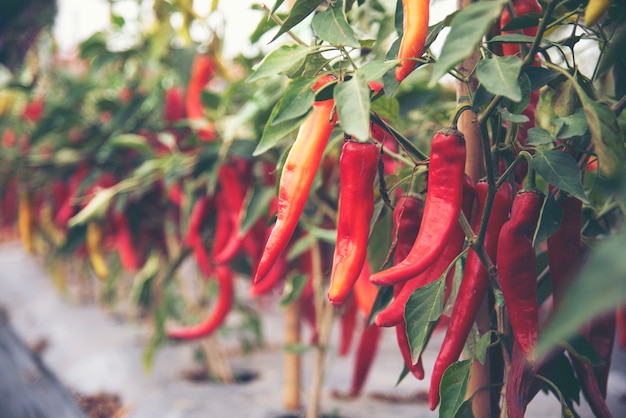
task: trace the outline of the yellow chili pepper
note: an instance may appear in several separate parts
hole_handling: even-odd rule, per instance
[[[96,276],[101,279],[106,279],[110,274],[103,252],[102,247],[103,236],[104,234],[102,225],[96,221],[91,221],[87,223],[86,242],[87,250],[90,262]]]

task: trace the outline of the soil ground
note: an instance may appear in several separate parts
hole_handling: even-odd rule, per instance
[[[64,300],[38,258],[27,255],[17,242],[0,244],[0,305],[8,312],[12,326],[29,345],[39,349],[43,363],[53,371],[64,385],[82,396],[80,404],[86,409],[95,402],[108,407],[107,411],[93,412],[93,417],[172,418],[229,417],[272,418],[286,415],[282,407],[283,354],[280,348],[283,326],[280,308],[274,303],[260,303],[256,308],[264,310],[263,327],[268,348],[249,354],[228,356],[234,370],[256,373],[258,377],[245,383],[226,384],[188,379],[189,371],[195,369],[193,344],[172,344],[158,350],[151,373],[143,369],[142,358],[149,331],[139,323],[122,320],[93,304],[78,304],[74,301]],[[426,402],[429,378],[428,366],[433,364],[442,335],[435,335],[425,353],[426,377],[424,381],[407,378],[396,387],[395,383],[401,370],[400,356],[396,346],[393,330],[385,330],[381,347],[361,398],[350,400],[339,399],[332,393],[348,391],[352,371],[352,354],[344,359],[329,354],[323,394],[323,412],[347,418],[374,417],[382,418],[437,417],[437,412],[429,411]],[[626,417],[626,353],[616,349],[611,376],[609,380],[608,403],[615,417]],[[559,402],[552,396],[540,394],[529,406],[527,417],[561,417]],[[303,360],[303,387],[306,392],[311,378],[312,354],[306,353]],[[593,416],[583,399],[576,411],[584,418]],[[336,343],[336,328],[332,337]]]

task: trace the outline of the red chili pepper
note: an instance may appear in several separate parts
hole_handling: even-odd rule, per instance
[[[466,261],[461,282],[445,336],[433,368],[429,397],[429,406],[432,411],[439,403],[439,388],[444,371],[460,356],[479,308],[489,288],[489,275],[476,253],[471,249]],[[508,217],[512,201],[512,190],[509,183],[504,183],[496,193],[487,226],[484,242],[485,250],[490,260],[495,261],[497,256],[497,244],[500,231]],[[488,192],[488,183],[480,182],[474,187],[478,204],[473,227],[474,233],[478,232]]]
[[[138,270],[143,263],[142,257],[139,253],[137,240],[135,239],[126,213],[123,212],[113,213],[113,220],[115,228],[115,238],[116,246],[121,265],[125,271],[133,272]]]
[[[231,309],[234,296],[234,280],[232,272],[229,267],[222,265],[215,267],[215,273],[219,287],[219,295],[213,310],[205,320],[196,325],[166,330],[169,338],[180,340],[189,340],[201,338],[209,335],[221,326]]]
[[[367,318],[365,318],[363,331],[362,331],[356,353],[350,390],[349,394],[353,397],[359,396],[365,383],[378,349],[382,329],[375,325],[367,325]]]
[[[616,319],[614,313],[610,312],[594,319],[584,326],[580,333],[590,342],[592,347],[603,363],[595,368],[587,364],[572,356],[572,362],[577,375],[581,389],[595,416],[604,418],[613,416],[607,406],[605,401],[607,393],[607,385],[611,362],[614,343],[616,324]]]
[[[216,222],[216,237],[212,252],[214,262],[218,264],[230,262],[237,254],[243,241],[243,236],[240,235],[240,230],[248,184],[249,171],[246,166],[247,173],[241,172],[234,164],[223,164],[220,168],[218,175],[221,188],[218,199],[217,197],[219,209]],[[220,239],[223,235],[226,239]]]
[[[169,87],[165,92],[164,103],[164,110],[163,117],[166,124],[170,125],[185,118],[185,111],[184,92],[182,88],[178,86]]]
[[[287,260],[285,256],[281,256],[272,267],[265,278],[262,282],[252,284],[250,291],[250,296],[255,297],[268,292],[274,288],[280,283],[283,282],[287,274],[288,266]]]
[[[372,143],[345,142],[343,146],[340,161],[340,198],[339,203],[337,237],[333,261],[328,298],[333,305],[340,305],[350,292],[364,267],[367,254],[367,245],[370,228],[370,224],[374,209],[374,181],[376,176],[379,156],[378,147]]]
[[[314,178],[321,161],[322,156],[336,122],[336,116],[333,111],[334,105],[334,99],[314,102],[312,114],[301,125],[295,141],[286,159],[279,183],[277,218],[275,225],[266,243],[264,251],[255,275],[254,282],[261,281],[286,247],[295,230],[305,205]],[[327,76],[321,80],[330,80]]]
[[[29,102],[26,105],[21,114],[21,118],[26,121],[33,123],[37,123],[43,115],[44,108],[45,102],[43,97],[37,97],[39,98],[34,98]]]
[[[496,262],[499,274],[500,285],[509,316],[514,337],[526,355],[530,353],[537,341],[538,335],[538,316],[536,270],[536,256],[532,241],[539,217],[543,201],[543,195],[538,192],[526,191],[517,194],[513,202],[510,220],[505,223],[501,230],[498,242]]]
[[[342,306],[342,313],[340,317],[340,324],[339,347],[338,353],[341,357],[345,356],[349,353],[356,327],[356,322],[358,314],[358,310],[354,296],[350,294]]]
[[[89,173],[90,169],[88,163],[81,163],[76,169],[76,170],[70,178],[68,184],[68,195],[58,211],[55,218],[55,222],[59,227],[66,228],[69,220],[78,210],[78,199],[82,183]]]
[[[418,234],[423,215],[424,207],[424,201],[414,196],[406,195],[400,197],[396,203],[392,217],[393,221],[392,236],[392,248],[395,248],[394,253],[394,264],[398,264],[407,257]],[[394,298],[398,295],[404,284],[402,283],[394,285]],[[386,321],[376,318],[376,324],[381,327]]]
[[[214,75],[216,71],[216,66],[212,57],[200,54],[195,56],[192,64],[191,75],[187,88],[187,94],[185,100],[185,105],[187,116],[192,123],[194,130],[196,130],[200,139],[206,141],[213,141],[216,137],[215,128],[211,122],[205,119],[204,111],[201,97],[204,87]]]
[[[436,133],[431,144],[427,195],[424,212],[423,225],[407,258],[400,263],[386,270],[381,271],[373,275],[370,279],[374,284],[385,285],[396,284],[407,280],[423,272],[440,256],[444,249],[449,235],[458,222],[458,217],[462,207],[465,158],[465,146],[463,135],[454,128]]]
[[[559,306],[567,290],[579,271],[580,265],[582,214],[582,202],[578,199],[571,196],[566,196],[559,204],[562,211],[562,216],[561,223],[558,230],[548,239],[548,258],[552,283],[554,305],[556,309]]]
[[[357,306],[363,315],[369,317],[372,308],[376,300],[379,288],[370,282],[369,278],[371,274],[371,269],[369,263],[366,261],[363,266],[358,278],[353,287],[353,292]]]
[[[418,63],[415,59],[422,55],[428,31],[429,15],[429,0],[403,0],[403,34],[398,54],[398,59],[400,59],[400,66],[396,68],[396,78],[399,83],[403,80],[416,68]]]
[[[460,253],[462,249],[465,237],[464,231],[457,219],[456,224],[450,233],[446,238],[446,245],[441,255],[436,259],[434,263],[421,273],[403,283],[401,288],[397,293],[391,303],[382,311],[376,316],[376,324],[383,327],[388,327],[395,326],[404,320],[404,316],[405,306],[411,295],[417,289],[426,285],[440,278],[448,268],[452,262]],[[464,176],[463,195],[463,200],[462,207],[466,216],[470,216],[474,199],[474,187],[471,180],[468,176]],[[451,283],[447,283],[454,277],[454,267],[449,270],[446,279],[446,294],[443,299],[447,299],[451,290]]]
[[[419,380],[424,380],[424,370],[421,355],[416,364],[413,364],[411,350],[406,330],[406,323],[403,318],[402,321],[395,326],[397,342],[404,362],[411,373]]]
[[[212,197],[207,195],[199,198],[194,204],[189,219],[189,223],[186,236],[185,241],[190,247],[194,248],[199,245],[203,245],[202,240],[202,228],[204,223],[208,216],[209,212],[212,208],[213,201]]]
[[[530,394],[531,390],[530,388],[534,379],[534,375],[531,364],[526,357],[526,353],[520,346],[517,341],[514,341],[511,356],[511,365],[507,377],[505,399],[506,399],[507,415],[510,418],[523,418],[525,414],[526,408],[532,397]]]

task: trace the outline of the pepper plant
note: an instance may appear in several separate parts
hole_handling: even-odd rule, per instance
[[[624,121],[626,63],[618,51],[626,38],[626,7],[619,1],[460,0],[457,10],[438,22],[427,21],[434,4],[426,0],[375,1],[278,0],[272,5],[256,6],[261,20],[251,39],[268,43],[268,52],[251,59],[241,56],[225,66],[217,33],[196,48],[163,48],[157,40],[173,35],[167,17],[178,9],[168,2],[155,2],[155,31],[134,49],[111,52],[102,33],[82,43],[82,55],[94,65],[85,76],[65,76],[56,68],[46,70],[47,90],[17,71],[1,93],[4,101],[20,98],[14,106],[0,108],[3,149],[3,227],[17,223],[25,247],[51,258],[72,257],[86,259],[108,293],[130,283],[135,302],[151,314],[155,332],[147,354],[168,341],[197,339],[211,335],[224,325],[233,306],[247,313],[233,283],[244,279],[252,298],[277,292],[292,321],[303,320],[311,327],[311,344],[302,343],[294,330],[287,355],[314,348],[316,360],[307,417],[320,415],[323,368],[334,318],[341,328],[338,353],[347,354],[354,332],[361,330],[349,396],[359,396],[376,353],[382,327],[394,327],[402,358],[398,358],[400,379],[430,377],[429,406],[441,416],[524,416],[527,405],[542,388],[554,394],[566,416],[575,416],[582,393],[596,416],[610,416],[605,396],[615,331],[623,347],[625,339],[626,271],[621,255],[624,244]],[[189,298],[178,269],[188,259],[209,283]],[[434,365],[421,360],[425,349],[437,329],[446,329]],[[112,80],[110,91],[100,91],[93,79],[105,76]],[[46,93],[69,86],[73,94],[60,100]],[[186,25],[204,20],[183,6]],[[185,25],[179,36],[189,45],[192,36]],[[80,117],[67,111],[80,107]],[[286,404],[298,409],[298,400]]]

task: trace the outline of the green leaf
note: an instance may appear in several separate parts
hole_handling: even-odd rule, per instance
[[[287,18],[283,23],[277,33],[272,39],[270,43],[277,39],[280,36],[288,31],[301,22],[308,16],[315,11],[318,6],[324,1],[322,0],[296,0]]]
[[[282,346],[282,350],[289,353],[298,355],[302,355],[306,353],[308,351],[312,349],[312,345],[296,344],[285,344]]]
[[[113,187],[99,190],[83,209],[78,213],[68,220],[68,225],[70,228],[92,220],[103,219],[116,193],[115,189]]]
[[[594,101],[578,86],[577,90],[583,106],[594,146],[595,151],[598,157],[600,173],[607,179],[613,179],[620,175],[623,171],[624,163],[624,133],[620,127],[614,113],[606,104]]]
[[[359,68],[358,75],[367,81],[373,81],[382,79],[383,76],[397,65],[397,61],[371,61]]]
[[[478,361],[483,365],[485,364],[488,349],[489,349],[494,331],[488,331],[481,336],[476,344],[475,355]]]
[[[269,53],[255,68],[253,73],[248,77],[247,81],[250,82],[266,77],[278,74],[285,73],[293,67],[297,63],[304,60],[308,54],[312,53],[317,48],[308,46],[296,45],[282,45]]]
[[[408,375],[410,371],[406,364],[403,361],[403,368],[396,382],[395,386],[398,386],[404,378]]]
[[[443,375],[440,387],[441,400],[442,400],[439,410],[439,417],[444,418],[455,417],[465,400],[470,375],[472,359],[452,363],[446,370]]]
[[[336,0],[334,4],[330,2],[330,6],[324,11],[315,15],[312,21],[312,27],[318,37],[323,40],[328,42],[333,45],[346,46],[357,48],[361,46],[356,38],[351,26],[348,24],[344,10],[343,0]]]
[[[274,108],[265,126],[261,139],[253,153],[253,156],[258,156],[266,152],[280,143],[280,141],[297,129],[308,114],[308,113],[297,118],[286,120],[280,123],[274,124],[272,123],[280,105],[280,101]]]
[[[125,148],[134,150],[142,154],[147,155],[152,155],[152,148],[150,144],[148,144],[146,137],[140,135],[127,133],[115,136],[108,140],[108,144],[114,147],[119,148]]]
[[[472,406],[472,399],[467,399],[461,404],[459,408],[455,414],[454,418],[474,418],[474,416]]]
[[[500,16],[503,7],[506,1],[502,0],[486,1],[475,3],[456,13],[451,23],[451,29],[445,41],[439,58],[433,69],[430,82],[430,87],[433,87],[440,78],[464,59],[470,56],[481,41],[483,37],[490,29],[493,24]]]
[[[519,34],[504,34],[495,36],[488,41],[491,43],[530,43],[534,42],[535,37]]]
[[[525,69],[524,72],[528,77],[530,79],[532,91],[535,91],[544,86],[559,76],[560,74],[559,72],[541,67],[532,66]]]
[[[318,227],[313,225],[307,224],[306,229],[310,234],[313,237],[332,244],[335,244],[337,236],[337,232],[336,229],[327,229]]]
[[[317,80],[313,78],[305,78],[303,77],[294,79],[288,84],[281,100],[275,117],[272,121],[272,125],[291,119],[296,118],[305,114],[311,109],[315,99],[315,94],[312,89],[313,86]]]
[[[549,132],[541,128],[530,128],[528,131],[528,135],[527,144],[532,145],[544,145],[554,143],[555,139]]]
[[[283,295],[279,303],[280,307],[284,307],[297,300],[301,294],[306,284],[308,279],[308,275],[304,274],[299,274],[292,276],[286,281],[284,289]]]
[[[562,210],[559,204],[555,201],[553,193],[551,191],[547,198],[545,199],[542,207],[538,225],[533,242],[541,242],[546,240],[552,236],[559,228],[562,218]]]
[[[272,8],[270,14],[269,16],[268,14],[268,20],[272,20],[271,19],[270,15],[273,14],[276,13],[276,12],[284,2],[284,0],[276,0],[273,7]]]
[[[563,118],[557,118],[555,121],[557,125],[561,124],[556,137],[560,138],[569,138],[577,136],[582,136],[586,134],[589,128],[584,109],[580,108],[573,114]]]
[[[370,136],[369,125],[370,99],[369,95],[370,91],[366,80],[360,77],[355,77],[342,83],[337,84],[334,95],[339,119],[343,130],[347,134],[361,141],[367,141]]]
[[[527,13],[516,17],[508,22],[501,30],[504,31],[512,31],[526,28],[537,27],[542,16],[541,14],[537,13]]]
[[[529,121],[528,117],[524,115],[520,114],[514,114],[510,112],[507,109],[500,107],[497,108],[499,114],[501,115],[503,120],[516,123],[524,123]]]
[[[545,355],[558,343],[569,338],[576,333],[579,328],[589,320],[598,315],[612,310],[626,302],[626,257],[624,257],[624,248],[626,248],[626,229],[622,228],[618,235],[606,239],[597,245],[593,250],[589,261],[567,292],[560,307],[556,312],[539,341],[535,354],[539,357]]]
[[[549,380],[555,385],[563,397],[565,402],[561,405],[564,407],[573,408],[572,400],[579,404],[580,398],[580,387],[569,359],[561,351],[551,362],[551,367],[549,367],[545,376]],[[559,397],[552,386],[545,383],[543,386],[546,390],[554,393],[557,398]]]
[[[429,338],[431,332],[442,313],[443,309],[443,301],[445,285],[445,275],[439,279],[415,290],[411,295],[405,307],[404,316],[405,316],[407,333],[411,349],[412,359],[414,363],[418,360]]]
[[[518,80],[522,64],[522,60],[514,56],[502,57],[494,56],[493,58],[480,60],[476,69],[476,75],[478,79],[487,90],[492,93],[497,95],[501,95],[518,103],[522,98],[522,92]]]
[[[377,293],[376,297],[368,318],[368,323],[372,323],[376,316],[390,303],[393,298],[393,286],[380,286]]]
[[[245,214],[239,234],[242,236],[256,223],[267,210],[270,203],[274,196],[274,192],[273,188],[261,187],[255,187],[248,195],[245,205]]]
[[[532,168],[544,178],[547,182],[572,195],[584,202],[588,202],[582,184],[579,168],[575,159],[568,153],[557,150],[542,151],[538,149],[532,159]]]

